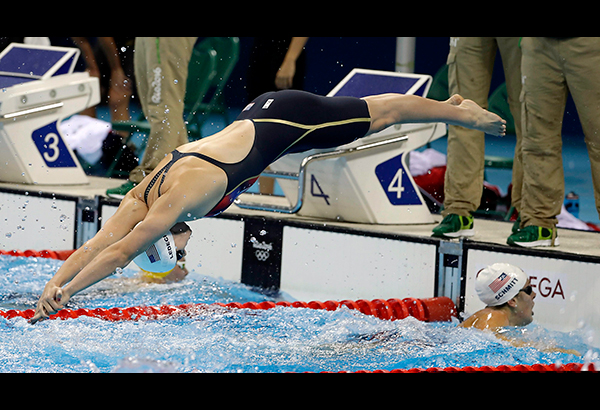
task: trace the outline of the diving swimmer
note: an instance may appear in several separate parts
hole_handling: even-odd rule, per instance
[[[394,124],[442,122],[480,130],[492,135],[504,136],[506,120],[457,95],[444,102],[411,95],[385,94],[363,97],[325,97],[298,90],[284,90],[263,94],[246,106],[233,123],[214,135],[182,145],[165,157],[152,173],[126,194],[116,212],[95,235],[69,257],[46,285],[38,302],[32,324],[62,309],[73,295],[109,276],[118,268],[126,266],[139,255],[147,252],[153,245],[162,246],[160,241],[175,224],[217,215],[231,205],[237,196],[246,191],[258,178],[262,171],[281,156],[317,148],[333,148],[382,130]],[[184,251],[187,240],[176,246],[176,251]]]

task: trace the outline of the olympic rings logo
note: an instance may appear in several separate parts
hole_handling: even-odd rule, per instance
[[[256,250],[255,253],[257,260],[264,262],[270,257],[270,255],[269,251],[265,250]]]

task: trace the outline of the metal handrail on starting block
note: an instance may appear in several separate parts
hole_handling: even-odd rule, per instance
[[[389,145],[406,142],[408,139],[408,135],[401,135],[396,137],[363,145],[361,146],[310,155],[304,158],[300,165],[298,173],[278,171],[266,171],[261,173],[261,177],[268,177],[281,179],[294,180],[298,180],[298,196],[295,204],[288,206],[275,205],[263,203],[245,202],[238,198],[234,201],[235,205],[243,209],[277,212],[281,213],[292,214],[296,213],[301,209],[304,202],[304,198],[306,178],[306,170],[309,164],[316,161],[331,159],[379,148]],[[249,194],[253,196],[262,196],[259,194]]]

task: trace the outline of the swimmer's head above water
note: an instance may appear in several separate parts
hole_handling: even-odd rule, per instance
[[[524,287],[528,279],[527,275],[518,267],[505,263],[496,263],[478,271],[476,278],[475,288],[480,300],[488,306],[498,306],[507,302],[519,293],[519,290]]]
[[[186,254],[185,248],[192,232],[190,226],[183,222],[180,222],[175,225],[164,235],[144,252],[138,255],[133,261],[146,273],[154,277],[161,278],[167,276],[176,266],[178,261],[184,258]]]
[[[530,279],[520,268],[504,263],[497,263],[480,270],[477,274],[475,287],[479,297],[487,306],[474,314],[460,324],[461,327],[492,331],[498,337],[517,347],[532,347],[542,351],[551,352],[560,352],[580,356],[581,352],[571,349],[565,349],[552,344],[548,344],[544,342],[532,342],[511,337],[507,331],[512,327],[529,325],[533,320],[533,309],[536,295],[530,282]]]
[[[474,314],[460,325],[464,327],[475,327],[481,329],[497,330],[502,327],[513,326],[525,326],[533,321],[533,310],[536,294],[531,286],[529,277],[518,267],[504,263],[497,263],[480,270],[476,277],[475,289],[481,301],[486,304],[485,308]]]

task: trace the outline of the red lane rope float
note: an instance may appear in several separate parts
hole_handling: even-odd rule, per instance
[[[369,301],[364,299],[320,302],[321,301],[301,302],[249,302],[244,304],[236,303],[225,304],[217,303],[215,305],[231,308],[262,309],[269,309],[278,306],[290,306],[300,308],[335,310],[342,306],[359,311],[367,315],[372,315],[384,320],[397,320],[412,316],[422,321],[449,321],[458,314],[454,302],[445,296],[436,298],[423,299],[407,298],[402,300],[398,299],[376,299]],[[59,318],[64,319],[82,316],[90,316],[110,320],[134,320],[140,317],[147,317],[151,318],[178,313],[186,313],[189,309],[196,310],[209,306],[200,304],[186,304],[177,306],[145,307],[116,308],[108,309],[101,308],[95,309],[62,310],[55,315],[50,316],[51,319]],[[46,250],[37,251],[33,250],[12,250],[8,251],[0,250],[0,255],[6,255],[19,257],[38,257],[65,260],[76,250],[64,250],[60,251]],[[5,312],[0,311],[0,315],[6,318],[23,317],[30,320],[34,313],[33,308],[23,311],[10,310]]]
[[[38,257],[54,259],[61,260],[66,260],[69,256],[75,252],[75,250],[40,250],[42,251],[28,250],[23,251],[17,250],[9,250],[11,251],[0,250],[0,255],[5,255],[19,257]]]
[[[180,305],[144,306],[121,308],[117,307],[108,309],[104,308],[88,309],[83,308],[75,310],[69,309],[63,309],[56,314],[50,316],[50,319],[73,319],[83,316],[94,317],[110,321],[129,320],[138,320],[142,318],[157,319],[172,315],[193,313],[215,306],[228,308],[265,310],[281,306],[298,308],[321,309],[332,311],[344,306],[359,311],[364,314],[374,316],[384,320],[399,320],[411,316],[423,321],[433,322],[442,321],[450,321],[452,317],[456,317],[456,306],[447,296],[426,299],[377,299],[369,301],[364,299],[322,302],[318,301],[304,302],[300,301],[292,302],[281,301],[276,303],[272,301],[239,303],[235,302],[227,304],[219,303],[211,304],[184,304]],[[16,310],[0,311],[0,316],[9,319],[20,317],[30,320],[34,314],[34,309],[28,309],[23,311]]]
[[[584,364],[578,363],[563,364],[565,365],[549,364],[517,365],[513,366],[507,365],[501,365],[496,367],[490,366],[472,367],[474,366],[466,366],[462,368],[454,367],[439,368],[435,367],[424,369],[417,368],[411,369],[380,370],[370,371],[363,370],[355,371],[325,372],[320,373],[527,373],[534,372],[532,373],[554,372],[558,373],[567,372],[598,372],[593,363]],[[315,373],[313,372],[304,372],[307,373]]]

